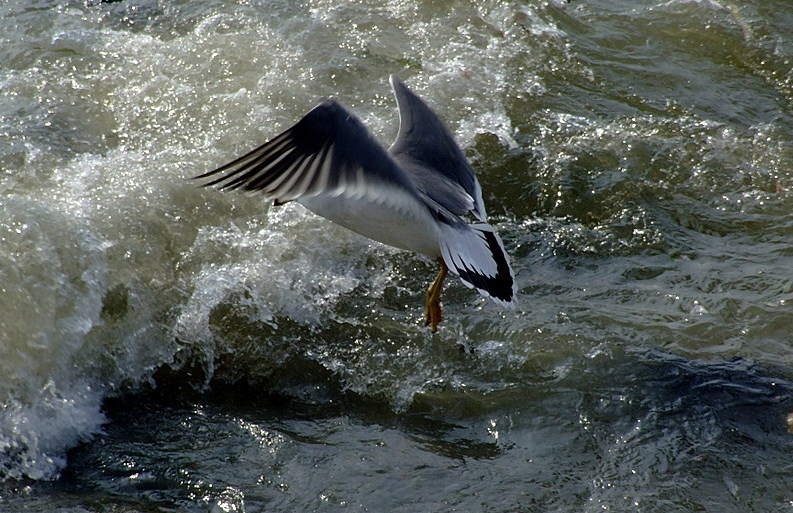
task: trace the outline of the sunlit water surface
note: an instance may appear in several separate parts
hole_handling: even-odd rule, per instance
[[[112,2],[31,0],[0,8],[0,510],[60,513],[158,511],[566,512],[571,511],[793,511],[793,436],[786,431],[793,390],[793,7],[785,0],[595,0],[502,2],[180,1],[133,0]],[[386,78],[396,72],[434,107],[456,136],[477,170],[489,212],[514,260],[520,305],[504,312],[455,281],[446,285],[445,320],[435,336],[422,325],[423,292],[435,273],[433,262],[369,242],[292,205],[270,209],[261,199],[198,189],[188,178],[229,160],[287,127],[322,98],[333,95],[354,110],[386,145],[396,134],[396,111]]]

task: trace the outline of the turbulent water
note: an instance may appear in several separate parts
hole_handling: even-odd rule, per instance
[[[0,510],[17,512],[251,511],[498,512],[637,511],[792,511],[793,441],[785,422],[793,403],[793,7],[788,0],[618,0],[426,2],[313,0],[77,1],[34,0],[2,4],[0,20]],[[502,310],[454,280],[444,289],[444,322],[434,336],[423,325],[423,295],[436,270],[432,261],[367,241],[292,204],[271,209],[259,198],[201,189],[187,179],[249,150],[288,126],[324,97],[334,96],[354,110],[386,146],[396,134],[397,114],[386,77],[396,72],[439,113],[475,165],[489,212],[512,257],[520,298],[516,311]]]

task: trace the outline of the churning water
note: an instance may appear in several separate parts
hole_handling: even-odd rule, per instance
[[[793,6],[788,0],[557,0],[430,2],[411,0],[82,1],[28,0],[0,8],[0,510],[33,512],[232,511],[512,512],[585,511],[793,511],[793,439],[785,425],[793,400]],[[386,80],[396,72],[434,107],[457,137],[477,171],[489,211],[513,259],[521,302],[517,311],[502,311],[457,282],[448,282],[444,297],[446,319],[435,336],[422,326],[423,293],[435,273],[433,262],[366,241],[293,205],[270,209],[262,199],[201,190],[187,179],[258,145],[299,118],[323,97],[334,96],[356,111],[386,145],[396,134],[396,109]]]

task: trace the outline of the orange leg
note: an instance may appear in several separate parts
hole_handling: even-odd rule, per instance
[[[448,268],[442,258],[439,256],[437,260],[440,265],[440,269],[439,273],[427,292],[426,305],[426,312],[425,325],[431,326],[431,330],[434,334],[437,330],[437,325],[441,322],[442,318],[440,303],[440,296],[444,280],[448,272]]]

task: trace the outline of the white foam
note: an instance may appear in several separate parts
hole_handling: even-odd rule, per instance
[[[14,391],[18,398],[6,400],[0,413],[0,478],[18,479],[22,478],[43,479],[50,478],[57,474],[65,464],[64,452],[77,443],[99,432],[106,419],[100,410],[103,394],[93,390],[89,384],[81,383],[59,388],[54,378],[47,381],[40,389],[23,394],[19,394],[19,387]],[[58,381],[64,376],[57,376]]]
[[[85,345],[87,335],[101,320],[102,299],[107,281],[102,242],[83,225],[73,220],[64,219],[40,202],[13,196],[0,200],[0,331],[2,338],[0,345],[0,396],[3,406],[0,410],[0,477],[26,477],[39,478],[51,476],[63,463],[62,452],[78,441],[96,432],[103,420],[100,410],[102,392],[92,390],[91,380],[84,380],[76,371],[83,367],[79,357]]]

